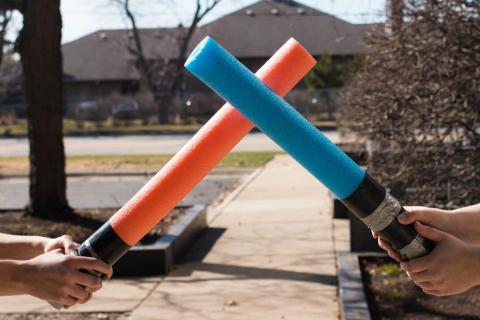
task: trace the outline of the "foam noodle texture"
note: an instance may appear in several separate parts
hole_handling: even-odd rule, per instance
[[[365,172],[342,151],[285,101],[266,86],[235,58],[211,38],[206,38],[198,45],[185,64],[186,68],[236,108],[299,162],[338,197],[342,199],[347,197],[355,191],[364,178]]]
[[[129,245],[134,245],[162,219],[187,193],[191,191],[232,148],[253,128],[253,124],[229,104],[225,104],[196,134],[175,156],[110,219],[111,225],[120,238]],[[257,76],[279,95],[284,95],[298,83],[315,64],[313,57],[294,39],[289,39],[257,73]],[[262,104],[256,107],[261,108]]]

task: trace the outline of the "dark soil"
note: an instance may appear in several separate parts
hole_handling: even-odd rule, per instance
[[[27,314],[6,314],[0,315],[0,320],[124,320],[128,319],[128,314],[124,313],[52,313],[40,314],[31,313]]]
[[[376,320],[400,320],[420,320],[433,319],[437,320],[458,319],[480,319],[480,287],[473,288],[462,294],[445,297],[438,297],[427,295],[412,282],[400,268],[398,264],[392,260],[387,258],[365,258],[360,260],[360,264],[368,302],[372,318]]]
[[[76,242],[80,243],[84,241],[117,211],[117,209],[82,209],[74,211],[75,213],[70,221],[61,222],[43,219],[26,215],[23,211],[9,211],[0,213],[0,232],[19,235],[38,235],[52,238],[64,235],[70,235]],[[139,242],[142,244],[147,244],[152,243],[165,234],[169,227],[185,212],[187,208],[176,208]]]

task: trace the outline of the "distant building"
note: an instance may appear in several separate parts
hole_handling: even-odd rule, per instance
[[[192,49],[205,35],[210,35],[234,55],[251,70],[257,70],[289,37],[294,37],[301,43],[317,58],[322,54],[329,53],[335,58],[348,57],[365,51],[364,37],[370,24],[353,24],[292,0],[261,0],[254,4],[234,12],[198,28],[191,43]],[[140,77],[134,65],[134,59],[127,49],[126,43],[131,35],[127,30],[99,30],[63,46],[65,81],[65,99],[70,105],[82,101],[99,99],[116,94],[134,96],[141,91]],[[145,51],[150,59],[175,59],[177,51],[174,38],[176,28],[163,28],[159,29],[140,29]],[[211,93],[206,87],[193,77],[187,76],[185,86],[185,100],[190,94]],[[302,90],[302,83],[295,89]]]

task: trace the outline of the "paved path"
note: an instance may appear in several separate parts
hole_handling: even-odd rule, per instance
[[[75,208],[115,208],[120,207],[125,203],[150,179],[150,175],[139,175],[135,176],[93,176],[69,177],[67,181],[67,195],[71,206]],[[226,191],[234,187],[241,178],[254,170],[250,169],[226,170],[220,169],[215,169],[194,188],[183,200],[181,204],[205,203],[209,204]],[[28,200],[28,179],[25,177],[21,178],[12,178],[0,179],[0,209],[19,209],[24,207]]]
[[[97,137],[65,137],[64,141],[67,155],[94,155],[137,154],[175,154],[193,135],[136,135],[134,136],[117,136],[111,137],[107,136]],[[253,133],[246,136],[233,151],[281,151],[281,149],[265,135],[261,133]],[[28,140],[24,138],[18,139],[0,139],[0,157],[11,156],[26,156],[28,153]],[[324,133],[336,143],[339,139],[339,134],[335,131],[329,131]]]
[[[328,191],[288,156],[279,156],[266,167],[216,218],[210,225],[213,229],[198,240],[181,265],[158,285],[149,296],[131,315],[131,320],[166,319],[317,319],[327,320],[338,318],[335,254],[332,238],[331,200]]]

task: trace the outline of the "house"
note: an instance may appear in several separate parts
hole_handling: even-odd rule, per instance
[[[262,0],[202,26],[197,29],[191,42],[191,49],[206,35],[212,36],[251,70],[257,70],[289,37],[294,37],[301,43],[317,58],[323,54],[328,53],[334,58],[348,57],[365,51],[364,37],[370,25],[349,23],[336,17],[292,0]],[[126,45],[132,35],[127,30],[99,30],[63,46],[65,81],[65,96],[67,103],[74,104],[80,101],[100,99],[113,95],[134,96],[143,91],[139,76],[135,67],[133,58]],[[176,28],[163,28],[159,29],[140,29],[146,54],[149,59],[159,59],[172,60],[176,58],[177,52],[175,36]],[[190,95],[201,94],[210,95],[210,90],[191,76],[187,76],[184,85],[185,90],[184,99],[188,99]],[[301,90],[306,87],[300,83],[295,90]]]

